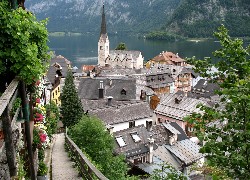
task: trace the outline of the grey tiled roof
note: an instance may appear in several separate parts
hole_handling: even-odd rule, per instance
[[[177,157],[183,162],[187,165],[189,165],[194,162],[195,162],[203,157],[204,157],[204,155],[200,153],[199,154],[200,146],[191,141],[192,140],[186,139],[186,140],[178,141],[173,145],[164,145],[169,151]]]
[[[164,96],[161,101],[158,105],[154,112],[157,114],[159,114],[179,120],[183,120],[183,118],[195,112],[199,112],[201,111],[197,108],[195,107],[199,104],[209,105],[206,102],[201,100],[184,96],[176,94],[169,94],[165,96]],[[176,103],[176,98],[180,100],[179,103]]]
[[[127,158],[141,154],[149,152],[149,148],[145,145],[150,141],[148,139],[150,136],[146,128],[142,125],[141,125],[139,126],[138,126],[115,132],[114,133],[113,135],[115,139],[115,152],[118,154],[125,154]],[[118,142],[116,141],[116,137],[122,137],[126,145],[122,147],[120,147]],[[136,143],[132,137],[131,133],[137,133],[140,139],[141,140],[137,142]]]
[[[172,128],[176,129],[179,133],[177,135],[177,141],[181,141],[189,138],[187,136],[186,134],[180,126],[175,122],[170,122],[172,123],[162,123],[157,125],[153,125],[150,133],[154,139],[155,144],[158,146],[160,146],[164,144],[169,144],[169,136],[173,134],[171,133],[169,133],[171,132],[167,130],[166,125],[167,124],[171,126]]]
[[[178,170],[182,170],[181,163],[177,161],[177,159],[173,157],[173,156],[170,151],[169,151],[163,146],[159,146],[154,152],[153,150],[153,155],[160,159],[164,162],[166,162],[176,169]]]
[[[93,78],[95,79],[89,78],[82,78],[79,83],[78,92],[80,99],[99,99],[99,93],[100,81],[103,81],[104,87],[104,96],[112,96],[114,100],[129,100],[136,99],[136,80],[132,78],[118,78],[114,79],[108,78]],[[120,93],[123,89],[126,91],[126,95]]]
[[[139,101],[129,101],[122,103],[118,103],[115,105],[102,107],[98,107],[95,109],[89,109],[89,114],[94,115],[98,117],[103,120],[106,125],[108,124],[111,125],[120,123],[125,122],[133,121],[145,118],[149,118],[152,117],[152,113],[149,106],[147,102]]]
[[[192,97],[198,98],[202,97],[206,98],[210,98],[215,95],[215,90],[219,90],[220,89],[219,85],[214,83],[210,83],[209,81],[204,79],[200,79],[197,83],[192,89],[189,93],[188,95]]]
[[[62,77],[66,77],[68,69],[68,63],[70,63],[67,59],[61,56],[57,56],[53,58],[50,61],[50,65],[48,70],[47,75],[48,78],[51,83],[54,83],[56,72],[57,69],[53,66],[56,63],[60,64],[61,68],[62,66],[61,74],[62,72]]]

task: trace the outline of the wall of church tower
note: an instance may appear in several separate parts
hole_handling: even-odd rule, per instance
[[[103,66],[105,66],[105,59],[108,57],[109,53],[109,40],[107,35],[101,35],[99,40],[98,43],[98,65]]]

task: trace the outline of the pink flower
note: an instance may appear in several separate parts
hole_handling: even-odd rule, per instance
[[[44,117],[43,116],[42,114],[38,113],[35,114],[35,119],[34,117],[35,121],[41,121],[42,122]]]
[[[48,137],[44,134],[40,134],[40,140],[43,144],[46,140],[46,137]]]
[[[40,98],[37,98],[36,101],[36,103],[40,103]]]
[[[40,81],[39,79],[36,83],[36,86],[39,86],[40,82]]]

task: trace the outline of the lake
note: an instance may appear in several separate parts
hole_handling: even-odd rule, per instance
[[[128,36],[109,36],[110,44],[110,49],[114,49],[120,42],[124,42],[129,50],[137,50],[141,51],[143,56],[146,61],[154,57],[163,51],[170,51],[174,53],[178,53],[179,56],[183,58],[188,57],[196,56],[198,58],[211,57],[212,55],[211,53],[220,47],[219,43],[212,40],[206,40],[197,42],[195,41],[186,41],[170,42],[162,40],[150,40],[140,39],[136,37]],[[56,55],[61,55],[63,56],[72,62],[73,66],[77,66],[79,68],[84,64],[88,64],[92,65],[97,64],[97,44],[99,39],[99,35],[82,35],[80,36],[67,36],[49,37],[50,42],[48,44],[51,51],[55,51]]]

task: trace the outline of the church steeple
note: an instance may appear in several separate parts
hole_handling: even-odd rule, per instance
[[[104,5],[103,3],[102,16],[101,29],[100,35],[103,34],[107,34],[106,27],[106,23],[105,14]]]
[[[106,23],[105,14],[104,5],[103,3],[102,12],[102,17],[101,28],[100,37],[98,43],[98,64],[101,66],[105,66],[106,58],[108,57],[109,53],[109,41],[106,28]]]

